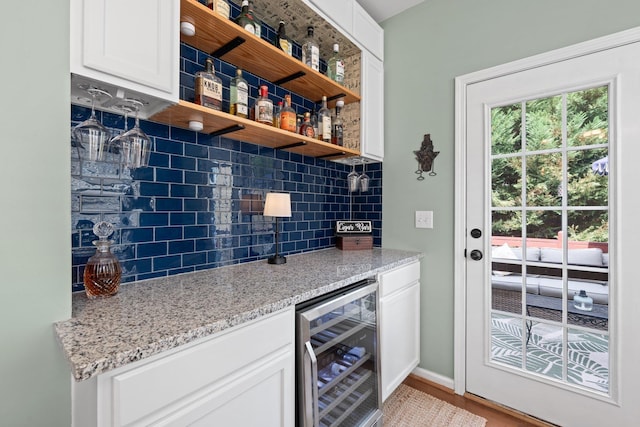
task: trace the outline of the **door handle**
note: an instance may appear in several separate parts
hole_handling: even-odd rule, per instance
[[[472,260],[477,261],[481,260],[483,257],[483,253],[479,250],[472,250],[470,254],[470,256]]]
[[[317,359],[310,341],[306,341],[304,351],[304,384],[305,388],[303,396],[304,401],[303,404],[305,413],[304,418],[304,427],[319,427],[318,389]]]

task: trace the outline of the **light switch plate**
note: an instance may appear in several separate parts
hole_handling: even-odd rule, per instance
[[[415,228],[424,228],[433,229],[433,211],[415,211]]]

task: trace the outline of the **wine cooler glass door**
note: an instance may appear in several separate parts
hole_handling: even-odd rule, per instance
[[[377,315],[377,284],[373,283],[356,289],[346,294],[336,296],[298,313],[298,341],[303,353],[299,367],[299,401],[304,408],[299,408],[301,424],[305,426],[336,426],[373,425],[381,414],[380,405]]]

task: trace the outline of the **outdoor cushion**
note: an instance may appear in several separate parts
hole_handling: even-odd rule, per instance
[[[603,266],[609,267],[609,254],[607,253],[603,253],[602,256]]]
[[[585,290],[588,296],[593,297],[594,303],[608,305],[608,284],[604,284],[601,282],[596,282],[569,280],[568,283],[568,299],[572,300],[574,295],[579,293],[580,290]],[[550,278],[540,278],[538,287],[540,295],[562,298],[562,280]]]
[[[568,265],[578,265],[587,266],[602,267],[603,263],[602,250],[598,248],[589,248],[585,249],[572,249],[568,250]],[[542,248],[540,258],[542,262],[553,263],[562,264],[562,250],[554,248]]]
[[[522,276],[518,274],[516,275],[493,275],[491,278],[492,282],[492,286],[494,289],[498,289],[516,291],[522,288]],[[527,293],[534,294],[538,294],[539,278],[536,276],[527,276]]]

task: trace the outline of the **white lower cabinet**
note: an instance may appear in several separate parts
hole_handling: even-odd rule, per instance
[[[420,262],[416,261],[412,263],[384,273],[379,274],[380,294],[380,348],[382,400],[384,401],[394,391],[419,363],[420,351]]]
[[[290,308],[280,312],[222,332],[211,337],[111,371],[89,380],[74,384],[73,397],[73,425],[78,427],[101,426],[219,426],[240,427],[256,425],[271,427],[293,427],[295,423],[294,348],[294,309]]]

